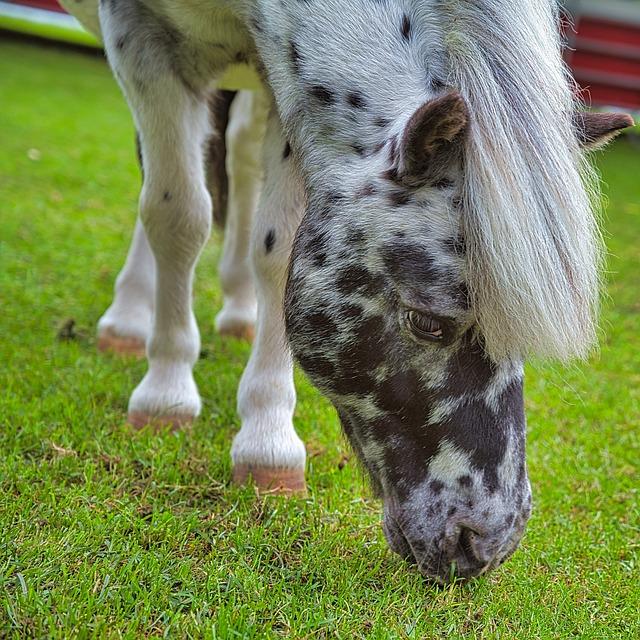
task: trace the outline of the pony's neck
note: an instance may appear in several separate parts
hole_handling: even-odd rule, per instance
[[[252,21],[259,52],[277,101],[283,124],[300,159],[308,188],[312,191],[330,188],[356,188],[367,176],[388,169],[392,140],[400,136],[408,119],[418,107],[441,91],[446,79],[443,39],[434,2],[410,3],[329,0],[322,3],[289,3],[285,8],[280,3],[260,2]]]

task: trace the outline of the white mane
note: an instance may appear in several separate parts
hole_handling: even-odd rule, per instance
[[[594,211],[598,201],[597,181],[590,166],[583,159],[571,122],[575,105],[570,77],[562,61],[556,5],[552,0],[444,0],[441,5],[446,20],[445,37],[450,66],[450,85],[458,88],[469,104],[473,121],[467,146],[463,200],[463,222],[467,248],[470,292],[488,353],[495,358],[529,354],[562,358],[586,355],[595,342],[602,258],[602,244]]]

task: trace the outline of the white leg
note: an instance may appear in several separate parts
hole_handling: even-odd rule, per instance
[[[211,200],[205,184],[203,145],[209,132],[208,111],[204,89],[208,80],[190,77],[188,82],[180,76],[171,53],[172,34],[165,33],[162,23],[155,24],[146,12],[141,16],[136,15],[137,5],[131,5],[128,12],[118,12],[117,22],[111,12],[115,10],[110,3],[100,3],[100,18],[109,59],[123,87],[134,116],[140,136],[145,177],[140,202],[140,217],[155,259],[156,280],[153,327],[147,344],[148,372],[133,393],[129,405],[129,420],[137,426],[153,421],[179,425],[194,419],[202,405],[191,371],[200,350],[199,332],[192,310],[192,281],[197,258],[210,233],[211,221]],[[136,47],[116,47],[118,35],[126,31]],[[164,38],[167,46],[159,46]]]
[[[258,302],[257,332],[250,359],[241,379],[238,395],[238,408],[242,423],[233,443],[232,454],[235,482],[244,482],[250,475],[260,489],[287,492],[304,492],[305,447],[294,429],[292,419],[296,398],[293,380],[293,365],[286,341],[283,314],[283,298],[287,269],[293,238],[301,216],[303,204],[301,184],[294,170],[292,157],[282,157],[286,145],[277,116],[273,110],[268,123],[265,144],[265,182],[251,235],[251,251]]]
[[[268,104],[263,92],[240,91],[232,103],[227,139],[227,165],[229,180],[229,197],[222,258],[219,265],[220,278],[224,296],[223,308],[216,317],[216,330],[223,335],[230,335],[251,341],[254,336],[254,327],[256,319],[256,301],[249,257],[249,242],[253,213],[256,207],[262,181],[262,152]]]
[[[145,344],[151,332],[155,276],[155,262],[142,225],[138,219],[131,246],[124,266],[116,279],[114,300],[111,305],[98,322],[98,349],[143,357],[145,352]]]

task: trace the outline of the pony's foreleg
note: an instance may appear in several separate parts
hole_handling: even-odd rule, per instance
[[[270,490],[287,493],[304,491],[305,446],[294,430],[292,419],[296,398],[293,380],[293,364],[286,342],[283,314],[283,298],[288,264],[293,238],[301,216],[303,205],[302,187],[294,169],[292,159],[285,150],[289,148],[283,137],[277,115],[274,110],[269,118],[265,143],[265,181],[251,235],[251,252],[258,303],[257,330],[250,359],[240,382],[238,396],[238,408],[241,419],[241,428],[232,445],[233,473],[235,482],[245,482],[250,475],[261,490]]]
[[[133,238],[125,264],[116,280],[113,302],[98,322],[98,348],[103,351],[109,351],[143,357],[145,353],[145,345],[151,331],[155,280],[155,262],[141,222],[137,220]]]
[[[196,260],[209,235],[211,226],[211,200],[205,181],[203,146],[210,130],[206,97],[207,78],[194,87],[195,79],[180,76],[171,52],[174,36],[170,33],[164,34],[163,24],[153,24],[149,15],[136,16],[134,3],[128,12],[119,11],[112,3],[100,3],[100,18],[109,59],[128,99],[140,136],[145,176],[140,201],[140,217],[157,266],[153,326],[147,345],[148,372],[132,394],[129,405],[129,419],[136,426],[152,422],[179,425],[192,420],[200,412],[201,402],[191,371],[200,351],[199,331],[192,310],[192,284]],[[132,47],[116,46],[123,33],[128,34]],[[160,46],[162,37],[166,37],[166,46]]]
[[[262,92],[241,91],[236,96],[231,108],[229,127],[227,131],[227,164],[229,179],[229,196],[222,257],[219,264],[219,272],[224,298],[223,307],[216,317],[216,330],[223,335],[230,335],[252,341],[256,317],[256,298],[249,256],[250,234],[253,216],[258,200],[262,179],[262,147],[266,122],[267,102]]]

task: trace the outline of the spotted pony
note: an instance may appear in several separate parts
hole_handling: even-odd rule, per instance
[[[250,282],[241,250],[236,261],[239,319],[251,323],[257,306],[254,345],[237,393],[241,427],[231,448],[236,481],[252,478],[262,489],[303,490],[305,450],[294,429],[293,354],[313,382],[334,403],[345,432],[384,504],[384,531],[391,547],[437,581],[476,576],[501,564],[516,549],[532,507],[526,466],[522,363],[528,355],[566,359],[587,354],[594,343],[602,254],[596,219],[597,184],[585,154],[632,123],[626,115],[592,115],[578,109],[562,59],[553,0],[305,0],[101,0],[98,21],[110,63],[130,105],[139,135],[145,176],[140,202],[140,221],[126,273],[146,273],[135,296],[120,277],[115,294],[128,302],[110,310],[107,325],[112,336],[145,338],[149,370],[129,400],[129,417],[133,424],[190,422],[202,406],[191,372],[201,345],[190,303],[194,266],[210,231],[211,209],[202,150],[211,130],[207,104],[211,86],[229,65],[246,61],[259,71],[271,104],[264,139],[264,182],[255,216],[231,232],[253,264]],[[136,246],[147,256],[145,269],[136,268]],[[236,230],[250,225],[249,240]]]

